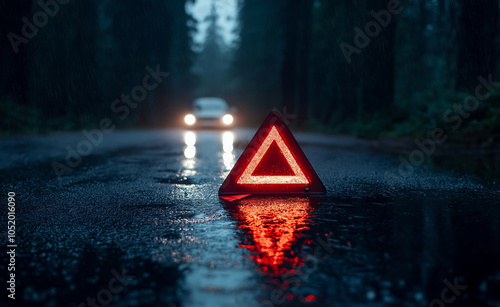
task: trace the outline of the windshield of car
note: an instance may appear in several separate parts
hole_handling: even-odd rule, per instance
[[[215,99],[206,99],[202,100],[197,100],[194,105],[196,111],[197,110],[224,111],[227,109],[227,105],[223,100]]]

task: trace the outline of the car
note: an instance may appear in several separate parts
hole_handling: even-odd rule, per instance
[[[184,123],[189,127],[231,127],[234,123],[234,118],[227,103],[224,99],[216,97],[201,97],[193,100],[193,112],[184,116]]]

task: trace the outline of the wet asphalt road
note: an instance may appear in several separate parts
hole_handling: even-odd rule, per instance
[[[500,306],[500,186],[498,182],[428,166],[415,167],[412,176],[396,178],[386,174],[398,174],[399,161],[396,156],[374,151],[369,142],[343,138],[297,133],[297,139],[328,191],[327,196],[319,198],[287,197],[250,198],[229,202],[218,199],[217,190],[255,131],[239,129],[232,131],[201,131],[189,132],[181,130],[114,132],[105,136],[103,142],[94,148],[71,173],[60,178],[56,177],[51,165],[55,161],[63,163],[69,145],[73,149],[85,137],[78,133],[1,140],[0,164],[4,200],[0,210],[7,225],[7,191],[16,192],[16,302],[22,306],[305,306]],[[6,254],[0,260],[2,276],[7,281]],[[0,305],[11,305],[4,288]]]

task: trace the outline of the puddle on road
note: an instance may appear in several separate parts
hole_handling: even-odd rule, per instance
[[[358,198],[352,199],[285,197],[253,197],[230,202],[222,201],[224,207],[236,223],[239,242],[231,253],[238,253],[237,249],[246,250],[245,254],[255,265],[256,284],[263,291],[254,291],[253,301],[261,306],[315,302],[319,304],[348,302],[396,304],[406,302],[426,306],[434,299],[439,297],[446,280],[467,285],[470,292],[463,294],[457,306],[500,299],[493,293],[498,293],[500,265],[497,260],[500,255],[500,239],[497,226],[500,209],[492,207],[495,199],[471,195],[464,197],[414,193],[391,198],[384,197]],[[482,199],[482,205],[470,206],[472,199]]]
[[[308,244],[307,240],[303,240],[304,232],[309,229],[310,221],[310,213],[314,210],[308,198],[298,197],[289,198],[285,197],[272,197],[270,198],[246,198],[226,205],[227,209],[238,222],[238,228],[243,230],[245,234],[238,246],[251,252],[250,258],[256,263],[260,274],[264,277],[266,285],[271,288],[276,288],[275,297],[276,301],[286,300],[290,301],[297,298],[304,302],[314,300],[315,296],[311,294],[298,296],[296,289],[298,285],[298,277],[306,261],[304,254],[296,251],[302,249],[303,244]]]

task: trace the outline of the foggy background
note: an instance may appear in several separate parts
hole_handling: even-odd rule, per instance
[[[114,100],[131,93],[135,86],[142,84],[146,66],[159,67],[170,74],[158,87],[150,91],[125,120],[117,122],[118,127],[164,127],[178,125],[180,117],[190,110],[192,99],[202,96],[220,96],[238,109],[237,118],[240,125],[257,126],[271,109],[287,107],[287,112],[298,115],[292,125],[300,129],[320,132],[349,134],[372,138],[384,136],[427,136],[436,126],[451,127],[459,120],[452,117],[461,116],[461,129],[449,129],[451,140],[473,143],[477,147],[499,142],[500,120],[499,94],[493,92],[471,112],[453,109],[481,84],[478,77],[495,80],[498,75],[498,26],[499,4],[498,0],[422,0],[408,1],[362,0],[358,1],[214,0],[151,0],[140,2],[129,0],[73,0],[54,9],[47,0],[45,9],[34,1],[9,1],[2,4],[0,93],[1,131],[3,135],[74,130],[96,126],[102,117],[117,117],[110,107]],[[36,34],[29,38],[22,33],[27,21],[34,25]],[[385,16],[389,5],[398,11]],[[453,114],[444,115],[451,107]],[[39,11],[48,12],[40,18]]]

